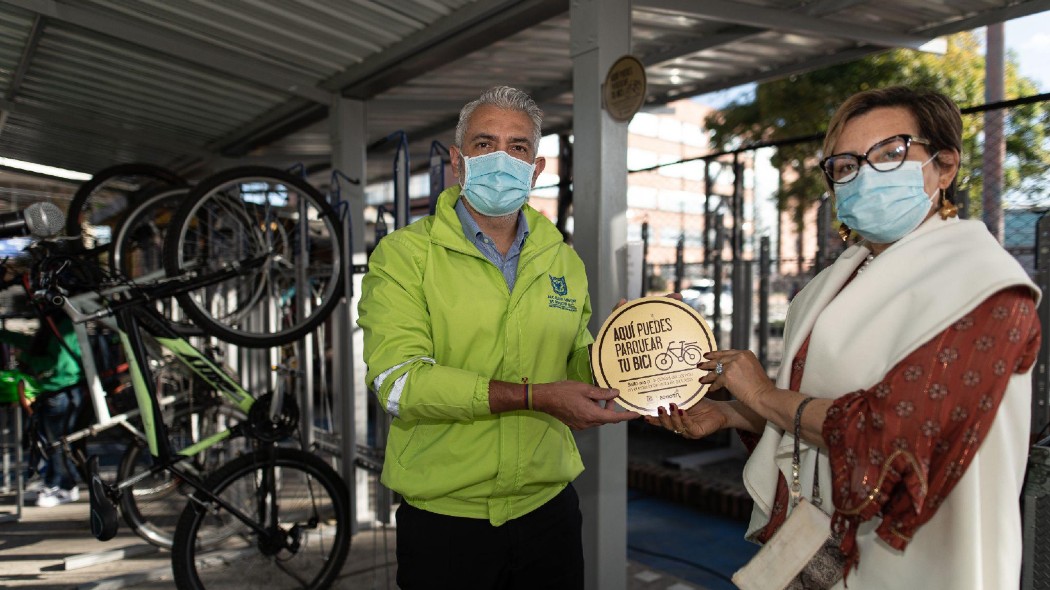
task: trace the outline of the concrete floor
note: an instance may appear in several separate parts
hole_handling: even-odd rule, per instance
[[[0,586],[5,588],[106,590],[119,588],[168,589],[175,587],[171,579],[169,554],[145,544],[123,524],[117,537],[105,543],[97,542],[89,533],[87,498],[85,491],[79,502],[51,508],[25,507],[20,522],[0,522]],[[742,524],[731,521],[718,522],[691,509],[651,497],[633,494],[629,506],[629,559],[626,565],[629,590],[720,590],[734,587],[726,581],[740,560],[740,554],[727,549],[731,536],[741,543]],[[375,589],[396,589],[395,530],[363,530],[353,538],[349,559],[335,588],[350,590]],[[89,553],[116,552],[122,549],[132,554],[119,560],[67,570],[67,559]],[[13,509],[13,494],[0,497],[0,514]]]

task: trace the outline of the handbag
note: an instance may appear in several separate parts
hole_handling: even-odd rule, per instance
[[[826,590],[842,579],[846,560],[839,548],[842,536],[831,533],[830,516],[819,508],[822,503],[819,487],[819,455],[814,475],[812,502],[801,497],[801,484],[799,479],[801,418],[804,408],[813,398],[807,398],[799,404],[794,421],[794,446],[792,460],[792,482],[790,487],[792,511],[784,524],[747,564],[733,575],[732,581],[743,590]]]

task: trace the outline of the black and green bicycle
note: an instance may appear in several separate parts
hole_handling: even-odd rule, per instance
[[[26,286],[37,304],[61,308],[76,322],[112,319],[127,362],[143,431],[139,457],[121,468],[115,483],[102,480],[95,456],[88,460],[92,533],[102,541],[113,537],[117,528],[117,505],[123,504],[126,517],[175,482],[188,495],[171,538],[173,576],[178,588],[327,588],[339,574],[349,552],[351,524],[348,487],[331,465],[299,443],[299,412],[293,397],[284,395],[282,387],[257,398],[186,337],[180,324],[163,314],[155,302],[173,297],[195,326],[225,341],[244,346],[269,347],[291,343],[323,322],[342,293],[340,225],[336,214],[319,193],[294,176],[267,168],[243,168],[215,176],[190,190],[167,228],[163,255],[168,278],[136,284],[123,278],[108,286],[85,262],[80,240],[43,240],[30,247],[33,262]],[[158,344],[226,400],[224,420],[212,423],[202,436],[180,437],[185,428],[168,423],[180,414],[196,424],[196,414],[162,408],[149,348]],[[99,292],[102,303],[85,310],[74,293]]]

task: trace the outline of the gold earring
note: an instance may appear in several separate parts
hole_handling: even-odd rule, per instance
[[[843,242],[847,241],[852,231],[846,224],[840,221],[837,231],[839,235]]]
[[[957,217],[958,211],[957,206],[946,197],[945,189],[941,189],[941,193],[942,205],[939,212],[940,216],[944,220],[951,218]]]

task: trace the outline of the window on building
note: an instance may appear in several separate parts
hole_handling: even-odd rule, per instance
[[[629,208],[636,209],[653,209],[657,207],[657,189],[649,187],[629,185],[627,189],[627,204]]]
[[[702,214],[704,210],[704,197],[702,194],[682,191],[666,190],[660,190],[658,196],[658,208],[667,211],[695,214]]]
[[[682,133],[682,125],[680,121],[670,118],[660,118],[658,138],[668,141],[675,142],[681,142],[683,134]]]
[[[658,155],[654,152],[637,148],[628,148],[627,153],[627,164],[628,170],[638,170],[652,167],[658,163]]]
[[[629,133],[652,137],[657,137],[659,134],[660,123],[658,117],[650,113],[638,112],[632,119],[629,124],[628,129]]]

